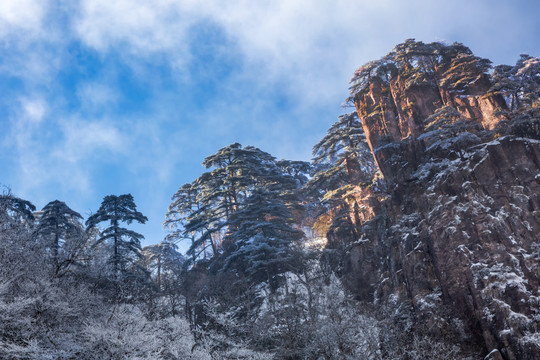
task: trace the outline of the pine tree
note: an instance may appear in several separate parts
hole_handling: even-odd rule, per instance
[[[442,77],[441,86],[447,89],[457,91],[462,91],[467,89],[477,81],[483,78],[488,70],[491,68],[491,62],[490,60],[478,57],[471,54],[460,53],[451,60],[449,68],[443,73]]]
[[[294,222],[289,208],[280,199],[280,192],[261,188],[257,188],[246,201],[242,209],[234,213],[228,222],[229,226],[236,230],[225,237],[226,243],[224,269],[228,270],[233,269],[241,272],[254,283],[267,282],[274,291],[278,285],[279,275],[289,270],[287,265],[295,260],[291,251],[291,246],[303,236],[303,232],[294,227]]]
[[[540,102],[540,58],[523,54],[517,62],[515,66],[503,65],[499,65],[494,68],[492,75],[493,85],[489,92],[503,95],[507,102],[508,107],[511,111],[532,106],[536,102]]]
[[[337,167],[344,169],[349,179],[349,183],[360,182],[371,182],[371,181],[376,170],[376,166],[365,136],[361,123],[356,112],[339,116],[337,121],[329,128],[325,137],[313,147],[314,162],[318,164],[322,163],[326,161]]]
[[[196,185],[192,183],[188,183],[181,186],[172,198],[172,202],[169,206],[168,211],[166,215],[166,219],[163,224],[166,229],[170,230],[170,233],[166,236],[165,241],[170,243],[179,242],[185,240],[190,240],[190,247],[194,248],[195,238],[195,231],[187,232],[184,230],[189,221],[189,217],[198,210],[200,210],[201,203],[197,199],[198,190]],[[197,256],[192,253],[192,262],[195,262]]]
[[[474,56],[471,50],[462,44],[456,42],[451,45],[435,42],[426,44],[420,41],[409,39],[403,43],[395,46],[393,50],[381,59],[369,62],[356,70],[350,84],[351,96],[347,99],[347,103],[352,103],[355,97],[366,95],[371,84],[376,81],[383,82],[385,91],[389,93],[390,80],[398,75],[404,82],[407,88],[414,86],[429,86],[438,90],[443,100],[445,90],[459,92],[469,89],[478,81],[487,78],[487,72],[491,67],[491,62],[487,59]]]
[[[426,124],[425,133],[421,135],[418,139],[423,141],[427,152],[432,159],[442,159],[456,155],[465,161],[465,155],[468,148],[481,142],[481,140],[476,134],[481,131],[481,127],[477,122],[463,119],[458,111],[454,108],[450,106],[444,106],[426,119]]]
[[[522,100],[522,102],[529,106],[540,106],[540,57],[532,57],[528,55],[522,55],[516,67],[518,67],[516,75],[519,82],[519,94]]]
[[[141,250],[144,260],[146,269],[150,271],[156,271],[157,288],[161,291],[162,285],[162,280],[163,274],[172,273],[179,273],[185,258],[179,253],[176,244],[165,241],[158,244],[146,246]]]
[[[292,189],[298,189],[300,184],[307,180],[306,176],[301,174],[306,165],[300,162],[296,163],[283,160],[278,162],[273,156],[253,146],[242,147],[239,143],[235,143],[221,149],[204,160],[203,165],[212,170],[204,173],[192,183],[183,185],[174,196],[167,215],[166,225],[174,231],[167,238],[176,241],[187,239],[192,239],[191,246],[187,253],[195,261],[201,258],[205,259],[210,248],[209,258],[213,258],[219,256],[222,250],[224,238],[235,231],[236,222],[228,222],[235,213],[244,207],[246,201],[257,188],[265,187],[272,191],[280,191],[284,197],[289,197],[292,204],[294,195]]]
[[[35,219],[33,212],[37,209],[31,202],[17,197],[11,194],[9,190],[0,196],[0,214],[9,218],[23,222],[33,222]]]
[[[134,221],[144,224],[149,219],[137,210],[132,194],[127,194],[118,196],[112,195],[106,196],[97,212],[89,217],[86,223],[88,229],[95,228],[100,222],[109,222],[109,226],[103,230],[95,245],[111,240],[112,244],[113,254],[110,259],[112,263],[115,274],[126,269],[127,264],[133,261],[133,257],[140,257],[140,253],[141,247],[140,242],[144,237],[140,234],[131,230],[121,227],[121,222],[128,224]]]
[[[329,128],[325,137],[313,147],[314,162],[318,169],[304,188],[307,197],[311,199],[312,203],[318,204],[318,208],[313,225],[327,235],[328,231],[339,232],[345,231],[350,232],[354,229],[353,222],[357,224],[361,222],[364,217],[362,213],[362,204],[358,204],[358,200],[356,196],[360,190],[373,184],[376,178],[377,167],[370,149],[367,143],[363,129],[356,112],[341,115],[335,123]]]
[[[362,126],[356,113],[354,112],[349,114],[341,115],[338,119],[329,129],[326,136],[313,147],[314,162],[318,169],[305,187],[307,194],[316,198],[321,198],[325,201],[339,202],[345,200],[351,187],[371,185],[377,172],[377,167],[365,137]]]
[[[11,279],[18,278],[24,273],[29,273],[32,271],[37,271],[41,264],[43,256],[32,236],[35,224],[35,219],[33,213],[35,206],[30,202],[13,195],[8,188],[4,193],[0,195],[0,279]]]
[[[83,227],[81,223],[82,216],[70,208],[62,201],[56,200],[48,203],[41,211],[39,219],[39,224],[35,233],[45,239],[51,252],[54,271],[57,276],[62,266],[69,265],[72,259],[64,259],[69,263],[61,264],[59,253],[62,247],[63,243],[70,240],[75,241],[80,240],[83,236]]]

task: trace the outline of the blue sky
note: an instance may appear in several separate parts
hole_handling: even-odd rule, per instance
[[[279,158],[308,160],[313,146],[342,112],[341,104],[347,96],[348,82],[354,70],[367,61],[381,57],[407,38],[430,41],[463,42],[478,55],[491,59],[495,64],[515,62],[521,53],[540,56],[540,3],[536,1],[467,0],[441,1],[282,0],[262,1],[82,0],[73,2],[40,0],[1,0],[0,6],[0,184],[10,187],[13,193],[34,203],[38,208],[55,199],[62,200],[85,217],[97,210],[105,195],[132,193],[139,208],[149,219],[148,224],[134,228],[146,236],[146,244],[161,241],[165,234],[161,227],[171,197],[179,186],[196,178],[203,171],[202,160],[220,148],[234,142],[257,146]]]

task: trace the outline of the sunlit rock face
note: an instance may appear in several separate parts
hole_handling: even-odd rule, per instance
[[[468,53],[467,63],[454,78],[451,72],[462,63],[455,58],[466,56],[446,45],[405,42],[406,61],[398,62],[399,50],[381,60],[383,68],[368,74],[367,81],[353,89],[352,96],[373,154],[384,177],[386,194],[374,209],[372,219],[361,224],[349,239],[342,268],[346,284],[362,299],[392,310],[406,331],[424,331],[440,338],[450,339],[497,359],[540,359],[540,147],[539,134],[540,112],[536,105],[509,113],[504,96],[493,92],[490,78],[474,60],[482,61]],[[357,72],[353,81],[365,75]]]
[[[449,106],[455,109],[463,119],[474,121],[484,128],[491,130],[504,118],[500,113],[507,108],[504,99],[499,95],[491,95],[487,93],[491,86],[486,74],[481,74],[465,89],[458,91],[449,90],[439,85],[433,85],[441,82],[432,74],[430,78],[419,84],[410,84],[408,79],[398,75],[386,82],[378,77],[371,78],[368,91],[356,94],[354,101],[358,114],[361,119],[370,146],[381,171],[388,180],[404,181],[408,179],[410,172],[414,170],[422,159],[424,143],[417,138],[423,133],[429,124],[425,121],[439,109],[445,106]]]

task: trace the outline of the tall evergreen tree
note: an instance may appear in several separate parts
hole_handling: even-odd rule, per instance
[[[89,217],[86,223],[88,229],[95,227],[102,222],[108,222],[109,226],[102,231],[100,236],[97,241],[96,245],[111,239],[113,252],[111,259],[115,273],[126,269],[126,265],[132,261],[134,257],[139,257],[141,248],[140,242],[144,237],[140,234],[131,230],[121,227],[121,222],[128,224],[134,221],[144,224],[148,219],[142,213],[138,212],[132,195],[128,194],[118,196],[112,195],[106,196],[97,212]]]
[[[241,271],[252,283],[267,282],[272,290],[276,289],[278,285],[279,275],[289,270],[288,265],[295,260],[291,251],[291,246],[303,236],[303,232],[295,227],[290,209],[283,203],[280,192],[258,187],[246,201],[242,209],[233,214],[227,224],[236,230],[225,237],[226,245],[224,256],[224,269]]]
[[[33,230],[35,225],[33,212],[36,207],[30,202],[13,195],[8,188],[4,193],[0,195],[0,279],[8,280],[13,279],[30,270],[28,265],[32,263],[32,270],[36,270],[34,266],[40,266],[43,256],[32,236]]]
[[[355,112],[341,115],[335,123],[331,125],[325,137],[313,147],[314,162],[318,169],[304,188],[306,195],[318,208],[315,214],[314,228],[323,229],[323,233],[331,229],[338,231],[345,231],[349,232],[354,228],[353,221],[358,224],[361,220],[362,204],[358,204],[357,194],[360,187],[366,187],[374,183],[377,167],[367,141],[360,120]]]
[[[144,260],[146,269],[150,271],[156,271],[157,288],[161,291],[162,285],[162,280],[163,274],[171,273],[179,273],[185,258],[179,253],[176,245],[166,241],[160,242],[162,243],[147,246],[142,249],[142,253]]]
[[[338,121],[331,125],[325,137],[313,147],[314,162],[318,164],[325,162],[329,162],[334,166],[344,169],[349,179],[349,183],[360,182],[370,182],[376,170],[376,166],[365,136],[361,123],[356,112],[352,112],[338,117]]]
[[[217,153],[206,158],[203,164],[212,170],[203,174],[192,183],[183,185],[174,196],[165,223],[173,229],[172,237],[178,240],[189,238],[193,240],[187,253],[193,262],[207,260],[205,267],[224,273],[236,273],[251,283],[268,282],[272,289],[276,288],[281,274],[287,270],[287,263],[293,260],[291,253],[292,245],[303,236],[300,226],[302,214],[302,206],[299,197],[299,190],[307,181],[312,166],[308,163],[299,161],[277,160],[269,154],[253,146],[244,147],[236,143],[220,149]],[[210,247],[211,257],[205,257]]]
[[[280,191],[283,195],[292,196],[291,190],[299,188],[300,184],[306,181],[305,175],[301,174],[306,164],[278,161],[271,155],[253,146],[244,147],[236,143],[220,149],[217,153],[206,158],[202,164],[212,170],[204,173],[192,183],[183,185],[173,197],[173,201],[169,209],[165,224],[174,230],[168,239],[182,240],[192,238],[192,243],[188,253],[194,260],[206,257],[209,248],[211,258],[220,255],[224,239],[236,230],[237,223],[228,221],[236,213],[244,208],[246,201],[257,188],[265,187],[272,191]]]
[[[540,58],[523,54],[514,66],[504,65],[499,65],[495,67],[492,75],[493,87],[489,90],[493,93],[504,95],[510,110],[516,110],[525,107],[530,107],[536,102],[540,102]]]
[[[166,215],[166,219],[163,224],[166,229],[170,230],[170,233],[166,236],[165,241],[170,243],[183,241],[184,240],[190,240],[190,247],[194,247],[195,243],[195,231],[188,232],[184,231],[184,227],[189,221],[189,217],[198,210],[200,210],[201,204],[197,199],[198,189],[194,183],[188,183],[181,186],[173,196]],[[197,258],[196,254],[192,254],[192,259],[193,263]]]
[[[338,119],[329,129],[325,137],[313,147],[314,163],[318,165],[318,170],[306,185],[305,189],[310,196],[317,198],[322,197],[326,201],[342,201],[346,198],[351,186],[366,186],[371,184],[377,171],[377,167],[368,144],[361,124],[356,113],[342,114]]]
[[[476,134],[482,130],[480,125],[474,121],[463,119],[458,111],[454,108],[450,106],[443,106],[425,120],[427,124],[425,128],[426,132],[417,138],[425,143],[426,151],[433,160],[450,157],[459,156],[461,160],[465,160],[465,155],[469,147],[478,144],[481,140]]]
[[[11,194],[9,190],[4,194],[0,195],[0,214],[4,216],[8,217],[14,220],[18,220],[24,222],[33,222],[35,219],[33,212],[37,209],[31,202],[17,197]]]
[[[82,216],[78,213],[70,208],[62,201],[57,200],[49,202],[41,211],[39,219],[39,224],[36,230],[36,234],[45,240],[51,253],[54,271],[57,275],[62,265],[61,263],[59,253],[64,242],[71,239],[76,241],[77,236],[81,240],[83,232]]]

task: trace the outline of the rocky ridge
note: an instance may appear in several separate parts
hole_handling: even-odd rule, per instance
[[[342,267],[345,282],[359,299],[372,302],[388,310],[407,331],[422,331],[440,338],[454,339],[464,346],[483,353],[487,359],[540,359],[540,171],[539,92],[520,90],[521,105],[518,109],[511,105],[508,87],[498,86],[496,72],[489,73],[489,61],[474,56],[470,50],[461,44],[424,43],[408,40],[382,59],[365,65],[354,74],[350,100],[355,106],[374,157],[383,176],[383,190],[364,191],[357,197],[363,216],[351,216],[356,230],[345,239],[338,239],[345,254]],[[535,58],[522,56],[513,73],[518,78]],[[540,83],[540,73],[533,69],[526,80]],[[329,234],[330,246],[337,247],[336,235]]]

